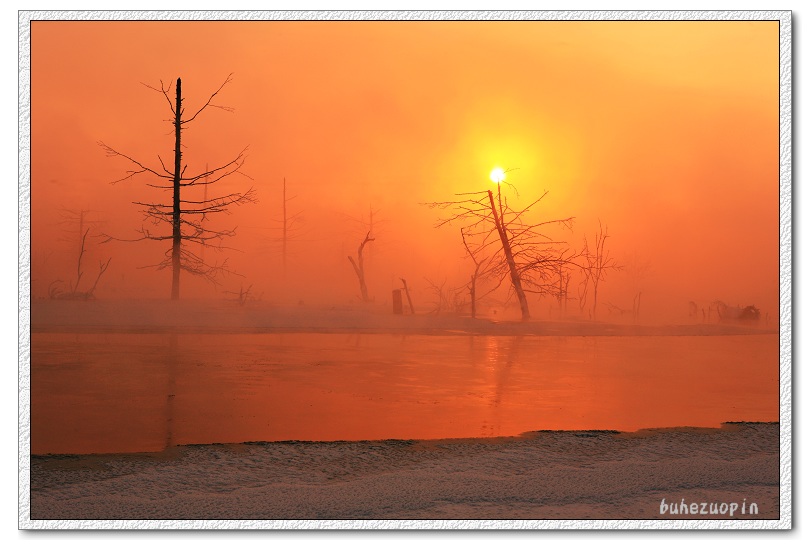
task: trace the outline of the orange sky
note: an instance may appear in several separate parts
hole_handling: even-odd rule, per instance
[[[521,192],[514,205],[550,192],[533,213],[537,220],[575,216],[574,232],[554,234],[577,246],[603,222],[609,229],[608,248],[621,264],[650,266],[640,279],[631,269],[609,274],[599,292],[608,301],[630,309],[634,293],[643,289],[649,313],[681,313],[688,300],[754,304],[775,317],[778,307],[779,183],[778,22],[109,22],[34,21],[31,26],[32,296],[45,297],[51,281],[73,277],[78,228],[64,214],[85,209],[98,229],[121,238],[135,238],[142,217],[132,200],[160,200],[146,177],[111,185],[131,168],[124,160],[105,157],[98,140],[154,166],[172,156],[173,138],[165,98],[145,87],[182,78],[187,110],[199,105],[233,72],[233,80],[217,99],[236,111],[207,110],[183,133],[184,155],[191,173],[229,160],[249,144],[246,172],[252,179],[231,177],[221,187],[234,192],[255,185],[260,201],[211,222],[222,227],[239,227],[228,263],[245,278],[227,277],[219,290],[184,276],[183,296],[217,295],[249,284],[267,300],[297,299],[346,304],[359,293],[347,255],[356,252],[370,208],[375,212],[375,241],[368,249],[369,292],[383,302],[402,276],[412,282],[418,300],[432,300],[425,279],[460,286],[472,271],[454,228],[433,229],[438,214],[421,203],[453,199],[453,193],[486,189],[493,166],[516,169],[508,179]],[[88,277],[100,258],[114,258],[96,296],[169,297],[170,273],[138,268],[161,261],[163,245],[154,242],[101,244],[91,242],[86,256]],[[282,284],[279,247],[282,181],[286,176],[293,212],[302,211],[301,230],[293,243],[286,289]]]

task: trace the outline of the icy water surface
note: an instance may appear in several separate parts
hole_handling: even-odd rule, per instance
[[[444,336],[373,334],[74,334],[31,333],[31,452],[35,454],[161,451],[171,445],[256,441],[422,439],[509,436],[532,430],[621,430],[680,426],[717,427],[725,421],[778,421],[779,351],[777,334],[734,336]]]

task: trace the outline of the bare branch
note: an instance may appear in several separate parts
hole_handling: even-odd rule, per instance
[[[169,105],[171,111],[174,116],[175,114],[175,108],[168,93],[171,88],[165,85],[161,79],[161,88],[159,89],[141,82],[141,84],[150,89],[158,92],[162,94],[166,99]]]
[[[229,108],[213,105],[211,103],[214,98],[226,85],[232,81],[232,77],[233,73],[231,73],[216,91],[212,93],[206,102],[194,115],[187,119],[181,120],[182,124],[186,124],[192,121],[209,106],[212,107],[228,110]],[[233,112],[233,108],[229,110]]]
[[[160,178],[166,179],[170,179],[171,176],[167,176],[159,173],[152,169],[144,165],[135,159],[114,149],[99,140],[98,145],[102,147],[105,151],[107,156],[110,157],[118,156],[128,160],[140,168],[140,170],[130,171],[126,177],[110,182],[112,184],[127,180],[141,173],[150,173]]]

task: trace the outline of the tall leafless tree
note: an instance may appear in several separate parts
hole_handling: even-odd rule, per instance
[[[275,257],[280,257],[282,270],[281,269],[282,280],[286,282],[291,260],[295,258],[300,248],[295,244],[301,242],[304,235],[304,211],[293,207],[293,201],[299,197],[295,195],[290,196],[289,187],[284,176],[282,180],[281,193],[281,217],[272,219],[273,226],[260,228],[272,233],[272,237],[266,237],[261,240],[267,244],[262,249],[268,251]]]
[[[530,211],[546,196],[547,192],[524,208],[516,210],[509,206],[507,198],[501,195],[501,182],[497,183],[497,195],[490,190],[457,194],[459,200],[431,203],[427,206],[451,211],[437,223],[437,228],[456,222],[462,224],[462,237],[468,252],[473,258],[490,255],[498,257],[487,272],[496,282],[496,287],[509,280],[511,290],[519,304],[523,321],[531,318],[526,293],[551,294],[555,288],[557,268],[558,264],[572,262],[575,254],[569,251],[565,242],[552,239],[543,232],[551,225],[560,225],[570,229],[573,221],[572,217],[534,223],[527,221]],[[468,240],[476,240],[474,245],[468,245]]]
[[[290,241],[295,239],[298,233],[302,215],[302,211],[290,214],[288,204],[298,196],[287,197],[287,191],[286,178],[283,179],[282,200],[282,266],[285,279],[287,274],[288,244]]]
[[[186,175],[187,164],[182,165],[182,131],[201,114],[210,108],[234,112],[232,108],[214,104],[214,100],[224,87],[233,80],[230,74],[220,87],[210,95],[206,102],[190,115],[186,117],[180,77],[176,81],[173,99],[170,94],[172,85],[161,82],[160,88],[144,85],[164,96],[171,110],[174,139],[174,161],[169,168],[158,155],[160,168],[152,167],[101,142],[99,144],[109,156],[124,158],[134,166],[125,177],[112,183],[118,183],[142,174],[157,178],[157,183],[148,183],[149,187],[172,192],[171,202],[133,202],[141,207],[145,218],[155,225],[169,225],[171,232],[154,232],[144,226],[140,230],[141,237],[134,239],[115,239],[135,241],[145,240],[168,241],[172,244],[166,251],[164,259],[153,267],[160,269],[172,268],[171,298],[175,300],[180,298],[180,270],[203,277],[216,284],[218,275],[230,272],[226,260],[219,263],[209,263],[185,244],[195,243],[207,248],[224,249],[223,240],[235,234],[235,229],[213,229],[204,223],[213,214],[226,213],[234,206],[256,202],[256,192],[251,186],[246,192],[215,194],[212,198],[207,194],[200,200],[189,200],[187,192],[192,188],[210,186],[235,173],[240,173],[245,161],[247,148],[242,149],[233,159],[215,168],[192,175]]]

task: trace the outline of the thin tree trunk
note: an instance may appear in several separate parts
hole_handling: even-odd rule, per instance
[[[205,204],[208,204],[208,195],[209,179],[207,174],[204,179],[204,196],[203,200]],[[204,263],[206,245],[204,241],[200,243],[200,258]],[[204,230],[205,218],[200,221],[200,228]],[[205,169],[206,175],[209,171],[209,165],[210,164],[206,163]]]
[[[287,214],[286,181],[286,177],[283,180],[283,224],[282,247],[282,257],[283,277],[286,282],[287,258]]]
[[[94,292],[101,277],[107,270],[111,261],[111,258],[109,258],[106,263],[100,262],[99,265],[99,272],[92,286],[85,294],[89,297],[93,297]]]
[[[181,231],[180,189],[181,169],[181,105],[182,101],[181,92],[181,79],[178,77],[176,85],[175,129],[175,145],[173,191],[172,236],[172,281],[171,300],[179,300],[180,292],[181,250],[181,242],[182,238]]]
[[[408,302],[410,310],[412,315],[415,314],[414,306],[413,305],[408,286],[406,281],[404,278],[400,278],[403,283],[404,288]]]
[[[476,273],[471,276],[470,292],[471,304],[471,318],[476,319],[476,283],[478,268],[476,265]]]
[[[359,262],[359,266],[355,261],[352,256],[348,256],[348,258],[353,267],[358,278],[361,292],[361,299],[365,302],[369,302],[367,287],[365,281],[363,266],[362,261],[362,255],[360,255]]]
[[[82,262],[82,258],[85,251],[86,238],[88,234],[90,229],[88,229],[83,235],[81,241],[81,249],[78,257],[77,266],[77,278],[75,286],[71,289],[71,293],[74,293],[78,291],[79,284],[82,277],[83,273],[81,266]]]
[[[465,235],[463,229],[460,232],[462,237],[462,241],[467,252],[474,263],[475,267],[474,273],[471,276],[471,282],[469,287],[469,291],[471,300],[471,318],[475,319],[477,314],[476,303],[476,288],[477,280],[482,262],[477,261],[473,253],[467,244]]]
[[[496,208],[492,191],[488,191],[492,212],[495,220],[496,228],[500,237],[510,274],[511,281],[519,302],[523,321],[530,319],[530,315],[527,301],[517,269],[512,252],[510,243],[503,227],[501,219]]]
[[[354,269],[359,281],[361,292],[361,297],[364,302],[369,302],[368,292],[365,280],[364,268],[363,251],[366,244],[375,239],[370,237],[371,232],[369,231],[364,239],[358,248],[358,259],[356,263],[352,256],[350,256],[348,258]]]
[[[84,215],[85,211],[81,210],[79,214],[79,225],[80,247],[78,263],[77,270],[77,278],[75,287],[70,292],[74,292],[78,289],[79,281],[82,277],[81,264],[83,254],[85,251],[85,244],[87,233],[83,230],[84,222]]]

